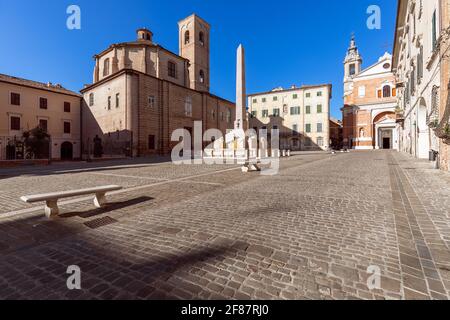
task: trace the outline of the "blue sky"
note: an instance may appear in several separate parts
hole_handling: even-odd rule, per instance
[[[154,32],[154,41],[172,51],[178,53],[178,32],[177,21],[195,12],[211,24],[211,92],[230,100],[235,101],[235,60],[237,47],[241,42],[246,49],[248,93],[264,91],[280,86],[327,83],[333,83],[332,116],[341,118],[343,68],[342,64],[351,34],[355,32],[358,45],[364,60],[363,68],[373,63],[386,51],[391,52],[395,26],[396,0],[278,0],[274,1],[240,0],[146,0],[110,1],[60,0],[0,0],[0,39],[2,46],[0,53],[0,72],[37,81],[59,83],[71,90],[78,91],[87,83],[92,81],[93,55],[100,52],[111,44],[135,39],[135,30],[139,27],[147,27]],[[81,7],[82,30],[67,30],[66,25],[66,8],[73,3]],[[377,5],[381,7],[382,30],[370,30],[366,27],[367,9],[369,5]]]

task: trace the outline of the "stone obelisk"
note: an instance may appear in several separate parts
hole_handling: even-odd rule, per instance
[[[237,58],[236,81],[236,119],[234,127],[235,130],[244,130],[244,117],[246,110],[246,103],[245,70],[245,53],[242,44],[237,48]]]

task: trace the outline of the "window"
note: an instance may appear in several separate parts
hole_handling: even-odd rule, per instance
[[[108,97],[107,108],[109,110],[111,110],[111,96]]]
[[[190,32],[188,31],[186,31],[184,37],[184,42],[185,46],[187,44],[189,44],[190,40]]]
[[[301,112],[301,108],[299,107],[291,107],[290,110],[290,114],[293,115],[299,115]]]
[[[212,109],[211,112],[211,117],[214,121],[216,117],[216,110]]]
[[[262,102],[264,103],[268,100],[266,98],[262,98]]]
[[[89,96],[89,106],[93,106],[94,104],[94,93],[90,93]]]
[[[391,87],[389,85],[385,85],[383,88],[383,96],[384,98],[388,98],[391,97]]]
[[[253,103],[257,104],[255,103],[257,103],[257,99],[253,99]]]
[[[322,137],[318,137],[317,140],[317,144],[319,147],[323,147],[324,143],[324,139]]]
[[[320,91],[318,92],[317,93],[317,97],[322,97],[322,92]]]
[[[275,108],[274,110],[273,108],[273,116],[276,117],[280,117],[280,110],[279,108]]]
[[[192,117],[192,98],[190,97],[186,97],[185,102],[185,116],[188,117]]]
[[[149,150],[153,150],[157,149],[155,147],[155,136],[153,135],[149,135],[148,138],[148,148]]]
[[[205,43],[204,34],[205,33],[201,32],[199,34],[199,41],[202,46],[204,46]]]
[[[293,133],[294,135],[298,135],[299,131],[298,133],[298,126],[299,125],[295,124],[293,126]]]
[[[419,50],[419,52],[417,56],[417,80],[419,84],[420,82],[423,77],[423,46],[421,46]]]
[[[409,79],[408,79],[406,84],[405,91],[405,102],[407,105],[410,101],[410,86]]]
[[[433,13],[432,20],[432,48],[433,52],[436,48],[437,46],[437,16],[436,9]]]
[[[278,101],[278,97],[276,96],[274,96],[273,99],[273,101]]]
[[[317,106],[317,113],[319,114],[323,112],[323,108],[321,104],[320,104],[318,105]]]
[[[11,116],[10,119],[10,124],[11,130],[17,131],[21,129],[21,118],[16,116]]]
[[[71,112],[71,106],[70,102],[64,102],[64,112],[69,113]]]
[[[42,130],[47,131],[48,129],[48,120],[44,119],[40,119],[39,122],[39,126]]]
[[[70,134],[71,132],[71,123],[67,121],[64,121],[64,134]]]
[[[149,96],[148,99],[148,105],[151,109],[152,108],[155,106],[155,97],[153,96]]]
[[[258,117],[257,116],[257,111],[252,111],[251,113],[251,117],[254,118]]]
[[[358,96],[361,98],[365,97],[366,91],[366,90],[365,86],[359,86],[358,89]]]
[[[311,93],[307,92],[309,93],[306,93],[306,98],[310,98],[311,97]]]
[[[306,106],[305,109],[305,113],[307,114],[311,114],[311,106]]]
[[[231,123],[231,110],[229,109],[228,108],[226,116],[228,124],[229,123]]]
[[[105,77],[109,75],[110,63],[110,62],[109,58],[108,58],[104,60],[104,64],[103,75]]]
[[[119,108],[120,102],[120,93],[117,93],[116,96],[116,100],[115,104],[116,108]]]
[[[322,133],[323,129],[323,127],[322,123],[317,123],[317,131],[318,133]]]
[[[177,67],[175,63],[170,61],[168,63],[168,76],[173,78],[177,78]]]
[[[200,70],[199,74],[200,78],[200,83],[204,83],[205,81],[205,75],[203,70]]]
[[[264,118],[268,118],[269,116],[269,111],[267,110],[262,110],[262,117]]]
[[[11,105],[15,105],[20,106],[20,94],[16,93],[11,93],[11,97],[10,95],[11,101]]]
[[[41,98],[43,97],[39,98],[39,103],[40,109],[47,109],[48,107],[48,100],[45,98]]]
[[[293,94],[293,99],[298,99],[298,94]]]
[[[349,75],[352,76],[356,74],[356,65],[354,64],[350,64],[349,67]]]
[[[305,126],[305,130],[307,133],[311,133],[311,124],[306,124]]]

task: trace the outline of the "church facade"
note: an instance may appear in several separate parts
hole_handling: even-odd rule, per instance
[[[345,74],[344,79],[344,105],[342,109],[343,117],[343,144],[344,148],[360,150],[387,149],[398,149],[399,141],[398,132],[396,128],[396,117],[395,113],[397,92],[395,82],[395,78],[391,70],[392,66],[392,56],[386,52],[377,62],[362,70],[363,59],[357,48],[355,40],[353,36],[344,63]]]
[[[80,91],[83,95],[82,112],[83,144],[83,156],[88,157],[94,153],[95,145],[94,141],[102,140],[102,152],[104,156],[141,156],[157,154],[168,154],[179,141],[172,141],[172,132],[177,129],[185,129],[193,135],[194,122],[198,121],[202,123],[203,132],[212,128],[218,129],[224,134],[234,126],[235,110],[234,103],[210,94],[210,48],[210,25],[205,21],[194,14],[179,22],[179,54],[174,53],[153,42],[153,34],[147,29],[138,29],[136,41],[114,44],[94,57],[95,65],[92,84]]]

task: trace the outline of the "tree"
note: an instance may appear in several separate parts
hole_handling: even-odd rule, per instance
[[[49,140],[50,136],[47,131],[40,127],[37,127],[31,130],[23,132],[24,143],[26,147],[27,158],[44,159],[49,157]]]

